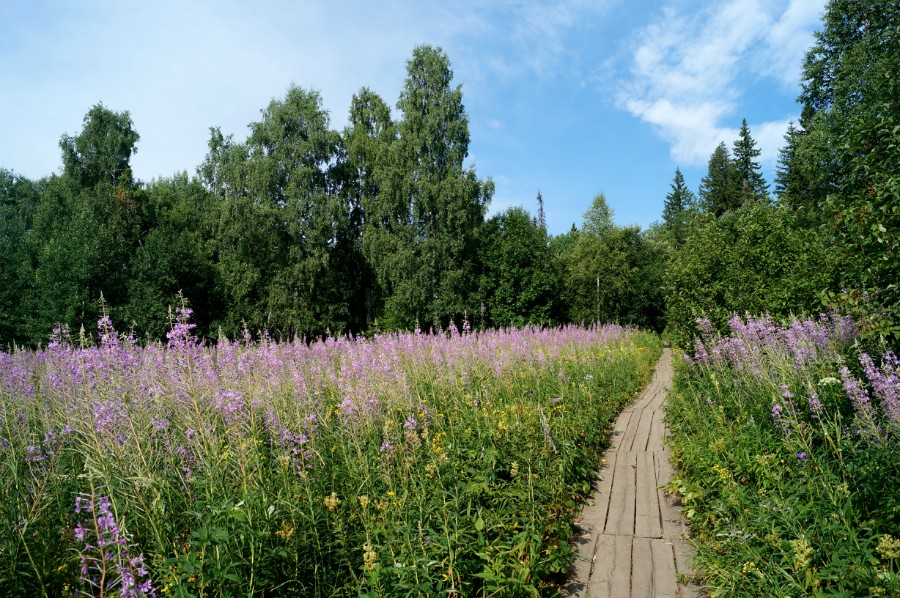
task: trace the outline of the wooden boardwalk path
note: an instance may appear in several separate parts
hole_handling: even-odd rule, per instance
[[[691,546],[681,538],[686,527],[679,508],[662,490],[675,474],[669,462],[670,452],[663,439],[667,431],[664,424],[662,407],[672,380],[671,350],[665,349],[651,380],[634,404],[621,412],[612,431],[612,441],[600,470],[602,478],[597,487],[593,502],[584,508],[579,525],[582,532],[576,541],[579,552],[568,589],[570,595],[585,598],[611,598],[690,597],[700,595],[696,587],[679,583],[679,575],[690,575],[692,559]]]

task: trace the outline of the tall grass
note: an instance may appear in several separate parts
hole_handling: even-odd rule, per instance
[[[781,326],[768,319],[731,319],[731,336],[715,337],[708,330],[696,343],[696,352],[678,367],[667,416],[673,432],[672,447],[681,472],[675,484],[681,492],[700,551],[696,563],[712,596],[900,595],[900,363],[890,351],[875,359],[855,348],[853,323],[842,317],[822,317],[818,320],[796,320]]]
[[[50,596],[82,591],[89,595],[174,596],[281,595],[314,596],[553,595],[569,569],[572,553],[568,543],[578,502],[587,494],[611,419],[647,380],[661,348],[654,336],[613,326],[428,334],[388,334],[371,339],[333,338],[312,342],[228,341],[204,347],[192,338],[189,310],[181,309],[167,345],[140,346],[116,333],[107,317],[101,319],[95,347],[58,329],[46,350],[0,353],[0,595]]]

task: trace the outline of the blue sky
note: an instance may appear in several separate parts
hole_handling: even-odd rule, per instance
[[[534,212],[536,191],[542,191],[550,232],[560,233],[577,224],[597,193],[604,192],[619,224],[649,225],[658,219],[676,167],[680,166],[690,186],[696,190],[711,152],[721,140],[731,146],[743,117],[763,152],[763,171],[770,182],[788,119],[797,119],[800,67],[824,9],[825,0],[646,0],[558,0],[429,1],[293,0],[160,2],[7,0],[0,5],[0,166],[35,179],[60,170],[59,137],[79,132],[84,114],[98,101],[115,110],[129,110],[141,138],[132,166],[139,179],[146,181],[183,170],[192,173],[205,156],[210,127],[216,126],[242,140],[269,100],[282,97],[291,83],[320,91],[334,127],[342,130],[353,92],[367,85],[393,106],[397,101],[413,46],[426,43],[442,47],[449,54],[470,120],[470,161],[481,177],[491,177],[497,185],[491,213],[519,204]]]

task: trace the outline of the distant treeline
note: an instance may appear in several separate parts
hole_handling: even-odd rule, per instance
[[[585,231],[550,238],[541,212],[534,218],[521,207],[484,219],[494,186],[465,165],[470,135],[460,87],[453,87],[450,62],[443,50],[417,47],[407,65],[408,76],[397,105],[399,121],[379,95],[365,88],[353,97],[346,129],[334,131],[317,92],[295,87],[266,107],[242,144],[212,128],[207,156],[193,177],[185,173],[144,184],[134,178],[129,164],[139,138],[128,112],[118,113],[97,104],[86,114],[80,134],[61,137],[62,173],[35,182],[0,170],[0,344],[43,342],[58,323],[93,332],[103,309],[120,329],[132,327],[137,338],[163,338],[180,293],[191,306],[202,337],[237,336],[245,329],[282,338],[380,330],[460,326],[466,318],[475,327],[560,323],[572,320],[615,320],[654,328],[660,317],[659,281],[640,274],[646,264],[659,262],[661,251],[635,228],[615,228],[604,200]]]
[[[61,137],[62,172],[35,182],[0,169],[0,345],[43,343],[57,323],[92,331],[104,309],[119,329],[132,328],[138,338],[163,338],[172,321],[171,308],[185,299],[192,308],[201,337],[267,332],[281,338],[469,324],[476,328],[600,320],[667,330],[682,344],[694,334],[694,318],[705,315],[719,326],[733,313],[785,315],[842,309],[861,319],[870,337],[900,338],[900,96],[895,2],[831,1],[803,71],[800,121],[787,131],[772,191],[761,175],[758,150],[745,120],[731,149],[723,143],[713,153],[697,194],[688,189],[679,170],[664,201],[662,222],[647,229],[616,226],[603,194],[597,195],[581,226],[556,237],[547,233],[540,192],[535,199],[536,216],[517,206],[485,219],[494,185],[465,166],[470,135],[460,86],[453,87],[450,60],[441,49],[425,46],[414,49],[397,107],[399,121],[379,95],[364,87],[352,98],[347,128],[334,131],[317,92],[294,86],[264,109],[243,144],[211,128],[208,154],[193,176],[184,173],[142,184],[133,177],[129,164],[139,138],[128,113],[116,113],[99,104],[88,111],[80,134]]]

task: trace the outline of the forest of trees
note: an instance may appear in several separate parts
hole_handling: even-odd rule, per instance
[[[42,344],[57,325],[92,331],[101,311],[142,339],[162,339],[170,326],[173,306],[185,301],[192,307],[201,337],[238,336],[245,330],[284,338],[469,324],[479,327],[608,320],[668,331],[676,342],[687,342],[700,315],[721,327],[732,313],[787,315],[841,309],[859,318],[870,337],[900,338],[900,95],[900,41],[893,2],[831,1],[803,70],[800,120],[787,131],[773,188],[762,177],[757,146],[745,119],[732,146],[717,146],[696,194],[688,188],[679,169],[663,202],[662,222],[647,229],[616,225],[604,194],[598,193],[580,225],[561,235],[548,235],[540,192],[535,199],[536,216],[518,206],[486,218],[494,186],[466,165],[470,133],[460,86],[455,86],[449,58],[441,49],[423,45],[412,52],[394,120],[389,104],[365,87],[353,97],[345,130],[334,130],[317,92],[294,86],[263,109],[243,144],[211,128],[207,156],[195,171],[145,183],[135,179],[129,165],[140,138],[129,115],[96,104],[86,115],[80,133],[61,137],[62,172],[34,181],[0,168],[0,346]]]

